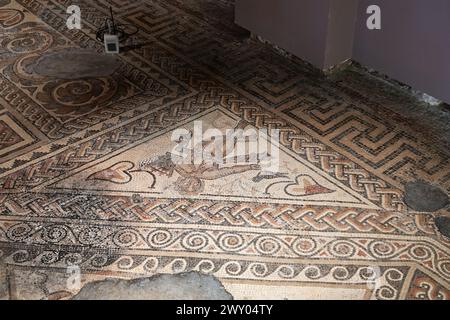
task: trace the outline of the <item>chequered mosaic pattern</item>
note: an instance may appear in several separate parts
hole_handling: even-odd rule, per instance
[[[366,299],[450,299],[450,242],[436,231],[432,216],[410,211],[403,202],[404,183],[421,178],[450,192],[450,154],[419,133],[377,100],[377,95],[369,96],[355,82],[331,81],[296,59],[287,59],[268,46],[246,38],[247,33],[233,24],[233,3],[228,1],[135,0],[2,0],[0,8],[0,298],[65,299],[77,292],[66,287],[68,266],[77,265],[82,269],[82,284],[107,277],[129,278],[194,270],[215,275],[238,298],[259,298],[268,293],[277,298],[333,298]],[[173,166],[159,175],[150,170],[136,170],[135,156],[161,156],[165,154],[164,134],[200,119],[236,126],[242,123],[257,129],[279,129],[287,174],[276,181],[265,181],[254,166],[196,172]],[[127,44],[135,47],[120,54],[120,69],[109,77],[74,80],[55,79],[34,73],[32,66],[41,55],[77,47],[101,53],[103,46],[95,40],[95,30],[102,24],[111,4],[119,21],[139,26],[139,33]],[[82,30],[67,30],[65,23],[67,5],[79,4],[83,19]],[[161,181],[172,179],[177,182],[163,187]],[[162,159],[157,168],[168,168]]]

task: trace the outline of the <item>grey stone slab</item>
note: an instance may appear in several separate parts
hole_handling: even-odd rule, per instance
[[[79,49],[71,49],[45,54],[39,58],[32,67],[32,71],[40,75],[57,79],[64,79],[71,80],[87,78],[98,78],[110,76],[120,67],[121,62],[116,56],[107,54],[101,54],[87,50]]]
[[[439,210],[445,207],[449,204],[449,198],[446,192],[437,187],[421,181],[416,182],[408,183],[405,188],[405,196],[404,200],[407,206],[412,209],[419,212],[434,212]]]
[[[435,219],[435,223],[437,228],[441,234],[450,239],[450,217],[438,217]]]
[[[158,275],[148,278],[144,278],[131,280],[113,279],[107,279],[103,281],[89,283],[72,299],[77,300],[232,300],[233,297],[225,290],[219,280],[212,276],[202,274],[194,272],[175,275]]]

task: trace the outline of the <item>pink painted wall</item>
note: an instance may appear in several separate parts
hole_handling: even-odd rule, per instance
[[[235,19],[236,23],[267,40],[300,57],[320,68],[324,66],[327,36],[329,4],[331,0],[236,0],[236,6]]]
[[[351,57],[366,66],[373,68],[430,95],[450,103],[450,0],[236,0],[236,23],[322,69],[327,68]],[[366,28],[367,6],[378,3],[382,10],[382,30],[371,31]]]
[[[328,24],[327,41],[324,68],[329,68],[338,64],[344,61],[352,58],[353,52],[355,28],[357,17],[358,6],[359,0],[332,0],[330,3]]]
[[[353,59],[367,66],[377,70],[409,85],[418,90],[450,103],[450,0],[360,0],[354,43]],[[366,8],[372,4],[380,5],[382,12],[382,30],[376,31],[369,31],[366,26]]]

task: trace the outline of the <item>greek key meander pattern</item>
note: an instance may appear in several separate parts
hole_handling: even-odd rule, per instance
[[[158,273],[175,273],[194,270],[212,274],[222,279],[302,283],[356,285],[367,284],[368,267],[380,267],[381,285],[366,296],[373,299],[450,299],[450,273],[449,241],[435,232],[432,217],[413,215],[403,203],[402,184],[418,177],[450,190],[450,157],[423,141],[395,115],[354,89],[322,78],[305,65],[285,59],[267,47],[252,41],[241,41],[242,32],[231,23],[218,19],[203,20],[201,10],[175,0],[137,1],[123,0],[105,1],[31,0],[13,0],[0,9],[6,18],[0,21],[0,117],[8,112],[19,127],[26,128],[30,145],[18,147],[25,134],[11,131],[11,126],[0,126],[0,149],[17,145],[10,158],[2,156],[0,163],[0,258],[10,267],[56,275],[60,269],[72,264],[80,265],[87,276],[100,271],[111,274],[146,275]],[[312,165],[364,197],[380,209],[374,210],[339,207],[271,204],[241,201],[141,198],[124,195],[97,194],[75,189],[68,192],[47,191],[47,187],[85,166],[170,128],[175,128],[214,108],[226,110],[257,128],[280,129],[281,144]],[[115,75],[88,84],[100,88],[100,92],[89,92],[96,106],[77,101],[81,107],[74,109],[57,95],[67,84],[30,73],[29,67],[39,55],[75,47],[101,52],[103,46],[95,41],[95,28],[101,24],[111,4],[122,22],[135,24],[141,30],[135,42],[147,44],[121,54],[121,66]],[[79,4],[83,13],[83,30],[70,32],[65,26],[65,6]],[[69,90],[68,97],[82,99]],[[220,10],[219,16],[232,14]]]

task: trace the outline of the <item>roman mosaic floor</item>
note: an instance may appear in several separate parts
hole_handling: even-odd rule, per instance
[[[194,271],[215,277],[235,299],[450,299],[450,240],[439,233],[434,220],[450,215],[447,207],[432,213],[417,212],[407,207],[404,200],[406,183],[422,180],[438,187],[448,195],[450,189],[449,134],[436,134],[397,111],[416,103],[351,68],[335,77],[326,77],[296,59],[285,57],[273,48],[253,38],[233,24],[233,3],[225,1],[139,0],[0,0],[0,297],[4,299],[69,299],[80,290],[70,284],[73,267],[81,268],[81,285],[108,278],[134,279],[159,274],[175,274]],[[250,165],[201,168],[197,166],[186,168],[170,162],[171,133],[178,128],[190,129],[197,120],[206,128],[229,129],[241,126],[258,129],[280,129],[280,175],[266,177],[260,165]],[[139,30],[118,57],[98,58],[104,46],[95,40],[95,33],[106,17],[111,4],[119,22],[139,26]],[[82,8],[82,30],[67,30],[65,7],[76,3]],[[146,159],[154,159],[146,166],[139,165]]]

